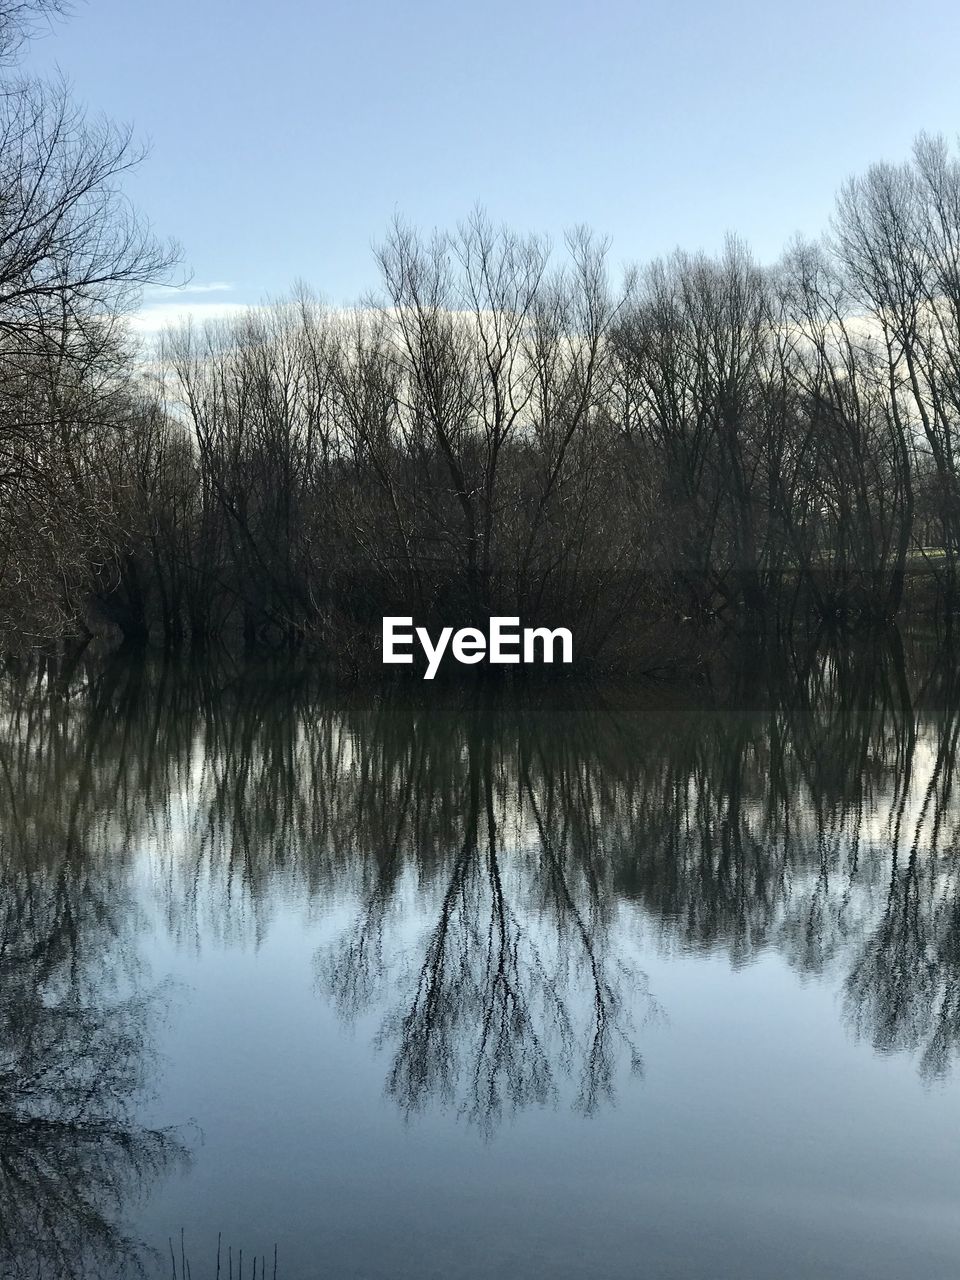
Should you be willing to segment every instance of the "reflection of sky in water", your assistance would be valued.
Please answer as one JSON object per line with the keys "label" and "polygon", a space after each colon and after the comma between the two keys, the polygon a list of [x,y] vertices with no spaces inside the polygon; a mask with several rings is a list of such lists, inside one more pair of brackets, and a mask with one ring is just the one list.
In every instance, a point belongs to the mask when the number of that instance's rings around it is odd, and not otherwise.
{"label": "reflection of sky in water", "polygon": [[269,1257],[278,1242],[281,1277],[378,1276],[949,1277],[960,1271],[960,1094],[953,1058],[960,1035],[960,916],[952,774],[956,712],[949,696],[904,704],[876,662],[797,699],[793,685],[752,711],[712,711],[676,693],[615,700],[583,695],[572,706],[447,699],[431,690],[430,714],[404,696],[291,697],[260,686],[212,695],[146,684],[133,699],[112,691],[98,719],[87,702],[7,706],[2,749],[11,805],[3,873],[16,885],[32,849],[35,894],[48,891],[69,847],[117,914],[95,944],[105,965],[165,994],[145,1061],[150,1088],[137,1103],[140,1126],[199,1125],[190,1168],[151,1179],[125,1205],[132,1229],[162,1251],[183,1226],[195,1275],[214,1273],[217,1236]]}

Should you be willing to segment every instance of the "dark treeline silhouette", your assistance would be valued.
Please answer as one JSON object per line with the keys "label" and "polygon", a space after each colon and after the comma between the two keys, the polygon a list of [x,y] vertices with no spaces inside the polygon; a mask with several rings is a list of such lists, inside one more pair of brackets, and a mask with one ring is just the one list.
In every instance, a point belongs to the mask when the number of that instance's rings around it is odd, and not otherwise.
{"label": "dark treeline silhouette", "polygon": [[414,614],[423,623],[477,624],[493,613],[573,628],[578,657],[658,665],[698,649],[677,639],[718,618],[785,628],[797,619],[886,620],[917,599],[947,614],[957,605],[960,508],[956,452],[960,427],[960,166],[942,139],[919,137],[911,162],[875,165],[842,188],[831,233],[816,243],[795,243],[776,266],[762,268],[735,238],[718,257],[678,253],[610,281],[606,244],[580,228],[557,257],[543,240],[494,227],[479,211],[455,232],[425,238],[398,221],[377,254],[381,288],[355,309],[326,308],[304,291],[231,322],[166,333],[158,351],[133,353],[122,321],[142,283],[163,278],[174,252],[157,244],[118,194],[118,178],[139,159],[127,133],[83,115],[63,89],[18,77],[14,57],[33,20],[59,5],[0,2],[0,48],[7,73],[0,98],[0,438],[0,627],[10,640],[111,628],[127,638],[197,646],[235,633],[251,644],[310,644],[349,667],[374,655],[384,613]]}
{"label": "dark treeline silhouette", "polygon": [[133,410],[132,355],[122,319],[146,282],[163,277],[176,251],[158,244],[119,191],[121,177],[141,158],[128,132],[89,114],[72,102],[64,82],[45,83],[23,76],[15,62],[22,45],[38,24],[56,17],[67,6],[60,0],[0,0],[0,628],[26,637],[75,630],[81,601],[111,570],[125,535],[118,495],[127,488],[118,469]]}
{"label": "dark treeline silhouette", "polygon": [[960,1048],[960,815],[955,796],[960,688],[949,651],[930,643],[903,653],[894,634],[783,651],[758,680],[755,662],[695,700],[682,690],[637,698],[484,687],[422,701],[405,690],[333,696],[285,670],[282,680],[242,669],[133,660],[25,663],[5,681],[0,763],[7,865],[34,868],[39,830],[52,848],[70,848],[70,873],[83,882],[116,882],[110,898],[122,902],[136,849],[152,849],[145,875],[174,935],[187,947],[215,935],[255,946],[270,930],[273,907],[292,898],[322,907],[343,923],[317,956],[316,984],[346,1018],[377,1014],[389,1093],[406,1112],[443,1102],[488,1129],[513,1108],[564,1098],[590,1112],[613,1093],[619,1072],[642,1068],[643,1025],[659,1009],[638,962],[640,936],[664,948],[723,950],[737,965],[773,948],[799,970],[839,986],[849,1027],[881,1051],[909,1051],[927,1076],[946,1072]]}

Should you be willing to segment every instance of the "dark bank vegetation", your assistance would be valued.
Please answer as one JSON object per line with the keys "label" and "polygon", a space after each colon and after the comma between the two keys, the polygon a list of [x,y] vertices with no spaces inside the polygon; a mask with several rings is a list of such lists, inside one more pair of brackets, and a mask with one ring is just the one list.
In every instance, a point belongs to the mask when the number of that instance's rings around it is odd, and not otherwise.
{"label": "dark bank vegetation", "polygon": [[909,163],[876,165],[843,186],[829,236],[792,245],[778,264],[762,268],[735,238],[718,257],[679,253],[611,280],[605,243],[580,228],[555,255],[544,240],[493,227],[480,212],[455,232],[426,238],[397,222],[378,253],[380,289],[352,310],[327,308],[304,291],[235,320],[167,333],[157,351],[133,351],[122,321],[140,284],[163,277],[175,255],[155,241],[118,194],[117,181],[137,158],[128,135],[78,112],[63,89],[18,80],[10,61],[29,19],[57,6],[0,1],[0,48],[6,49],[7,83],[0,100],[0,522],[0,628],[10,642],[99,632],[196,648],[233,636],[257,646],[309,646],[349,668],[377,659],[381,616],[410,613],[425,625],[482,623],[492,613],[573,629],[578,660],[656,666],[698,653],[705,628],[721,623],[773,630],[826,619],[852,625],[892,619],[907,603],[950,616],[960,589],[960,165],[943,140],[920,137]]}

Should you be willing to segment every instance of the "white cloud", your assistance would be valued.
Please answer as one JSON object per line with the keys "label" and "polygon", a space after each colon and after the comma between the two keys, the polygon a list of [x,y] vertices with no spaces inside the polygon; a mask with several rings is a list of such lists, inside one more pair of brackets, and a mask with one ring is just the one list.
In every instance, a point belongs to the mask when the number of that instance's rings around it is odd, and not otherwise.
{"label": "white cloud", "polygon": [[229,292],[233,290],[233,285],[226,282],[208,282],[210,283],[194,284],[190,283],[182,287],[181,292],[194,293]]}
{"label": "white cloud", "polygon": [[144,335],[156,334],[168,326],[175,326],[188,319],[197,322],[235,317],[252,309],[247,304],[224,302],[185,301],[178,297],[167,302],[147,304],[129,316],[129,325],[134,332]]}
{"label": "white cloud", "polygon": [[158,286],[147,290],[147,296],[156,297],[170,297],[174,295],[211,293],[218,292],[231,292],[234,287],[231,283],[220,281],[198,283],[188,282],[184,285],[174,286]]}

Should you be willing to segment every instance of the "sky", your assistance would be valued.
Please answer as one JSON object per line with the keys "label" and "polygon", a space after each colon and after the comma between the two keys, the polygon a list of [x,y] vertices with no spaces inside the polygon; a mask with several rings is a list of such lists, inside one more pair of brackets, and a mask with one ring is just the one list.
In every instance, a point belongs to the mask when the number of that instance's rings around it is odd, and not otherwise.
{"label": "sky", "polygon": [[301,279],[334,305],[350,304],[378,283],[373,251],[397,213],[422,229],[452,228],[480,203],[495,222],[546,234],[559,245],[565,229],[583,222],[611,237],[611,266],[650,259],[676,248],[716,250],[729,230],[739,233],[762,261],[773,260],[793,234],[817,235],[826,228],[837,189],[845,178],[879,159],[905,159],[919,130],[960,135],[960,7],[955,0],[783,3],[766,0],[633,0],[487,0],[340,1],[292,0],[77,0],[72,17],[33,43],[26,64],[40,74],[63,72],[81,102],[133,127],[150,154],[125,188],[158,232],[181,243],[190,289],[145,297],[144,327],[172,308],[210,314],[282,294]]}

